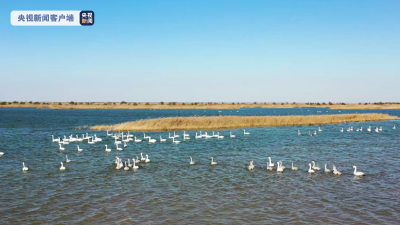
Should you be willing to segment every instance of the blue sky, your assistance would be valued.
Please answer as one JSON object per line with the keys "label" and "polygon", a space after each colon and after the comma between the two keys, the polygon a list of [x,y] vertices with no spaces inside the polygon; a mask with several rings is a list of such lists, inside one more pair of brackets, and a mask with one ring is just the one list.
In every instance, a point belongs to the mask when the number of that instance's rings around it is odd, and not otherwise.
{"label": "blue sky", "polygon": [[[157,102],[161,101],[266,102],[353,102],[400,101],[400,0],[372,1],[315,1],[307,0],[279,1],[255,0],[247,1],[219,0],[143,1],[0,1],[0,101],[144,101]],[[10,14],[12,10],[94,10],[96,24],[91,27],[15,27],[10,24]]]}

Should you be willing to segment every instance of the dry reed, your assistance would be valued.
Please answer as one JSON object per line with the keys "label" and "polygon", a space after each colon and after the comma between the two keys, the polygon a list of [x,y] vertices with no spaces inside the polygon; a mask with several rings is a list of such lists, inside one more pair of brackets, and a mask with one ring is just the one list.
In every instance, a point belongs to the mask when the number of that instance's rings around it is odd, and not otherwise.
{"label": "dry reed", "polygon": [[127,131],[158,131],[181,130],[200,130],[225,129],[270,126],[296,126],[315,125],[332,124],[350,122],[377,121],[399,119],[395,116],[391,116],[387,114],[372,113],[370,114],[351,114],[329,115],[318,115],[296,116],[224,116],[202,117],[175,117],[141,120],[113,125],[100,125],[91,127],[92,130],[104,130]]}

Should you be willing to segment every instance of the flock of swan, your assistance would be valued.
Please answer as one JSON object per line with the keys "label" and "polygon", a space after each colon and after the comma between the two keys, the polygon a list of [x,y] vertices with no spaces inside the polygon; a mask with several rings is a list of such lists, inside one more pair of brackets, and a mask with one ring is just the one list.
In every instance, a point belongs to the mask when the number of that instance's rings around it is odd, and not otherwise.
{"label": "flock of swan", "polygon": [[[125,135],[124,132],[119,132],[114,134],[107,131],[106,136],[114,139],[115,149],[122,152],[123,148],[119,147],[120,144],[126,147],[128,142],[132,141],[138,143],[146,140],[147,138],[149,144],[157,142],[157,140],[143,134],[143,139],[139,139],[128,131]],[[87,132],[80,137],[71,135],[62,139],[60,137],[56,138],[52,134],[52,142],[58,142],[60,152],[65,150],[64,145],[74,142],[80,142],[87,140],[87,144],[95,144],[102,141],[102,138],[98,138],[96,134],[89,136]],[[116,157],[115,163],[118,170],[123,168],[126,171],[130,169],[136,170],[140,168],[136,165],[142,162],[149,163],[150,161],[149,156],[143,157],[143,153],[140,153],[141,159],[140,157],[132,158],[132,165],[129,158],[123,162],[122,158]],[[199,131],[195,135],[195,139],[203,138],[207,139],[212,138],[221,139],[225,138],[219,132],[215,133],[214,131],[211,133]],[[312,174],[322,169],[316,165],[315,160],[308,164],[308,173]],[[329,169],[325,163],[324,172],[329,173],[331,172],[336,175],[341,175],[342,173],[333,165],[332,170]],[[174,139],[182,137],[174,131],[172,136],[170,132],[168,138],[171,139],[171,143],[178,144],[182,142]],[[278,172],[282,172],[286,169],[282,161],[278,161],[276,171]],[[275,166],[270,157],[268,157],[269,161],[267,161],[267,170],[273,171]],[[357,171],[357,167],[353,166],[354,170],[353,174],[356,176],[363,176],[366,175],[362,172]],[[189,140],[191,136],[184,131],[182,135],[183,140]],[[247,170],[254,170],[255,168],[253,160],[251,160]],[[26,172],[30,169],[22,161],[22,171]],[[59,170],[65,172],[66,168],[62,161]],[[294,162],[292,162],[291,170],[296,171],[300,169],[294,166]],[[382,127],[377,127],[373,130],[376,132],[382,132]],[[196,163],[191,156],[189,165],[195,165]],[[213,157],[210,157],[212,166],[217,165]],[[113,151],[105,144],[105,151],[109,152]],[[165,142],[168,140],[161,137],[160,135],[159,142]],[[309,132],[310,136],[317,135],[317,130],[313,132],[315,133]],[[350,127],[345,131],[352,132],[355,128]],[[66,163],[70,163],[71,161],[66,154]],[[356,129],[357,133],[363,131],[362,127]],[[230,132],[229,137],[234,138],[237,136]],[[77,151],[80,152],[84,150],[77,145]],[[371,125],[367,129],[368,132],[373,132]],[[243,135],[249,135],[250,133],[243,130]],[[322,132],[322,128],[318,127],[318,132]],[[298,136],[302,135],[299,129],[298,131]],[[4,153],[0,151],[0,157],[4,155]],[[339,131],[344,133],[344,127]],[[396,129],[395,124],[392,129]]]}

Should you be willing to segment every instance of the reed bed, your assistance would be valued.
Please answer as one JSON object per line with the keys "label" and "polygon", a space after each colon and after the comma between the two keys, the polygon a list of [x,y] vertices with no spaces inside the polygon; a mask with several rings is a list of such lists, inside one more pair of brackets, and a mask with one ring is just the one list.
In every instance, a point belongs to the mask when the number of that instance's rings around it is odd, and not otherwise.
{"label": "reed bed", "polygon": [[333,124],[351,122],[378,121],[399,119],[395,116],[391,116],[387,114],[372,113],[370,114],[352,114],[330,115],[318,115],[296,116],[223,116],[201,117],[173,117],[153,119],[133,121],[114,125],[100,125],[91,127],[92,130],[103,130],[126,131],[160,131],[183,130],[201,130],[226,129],[252,127],[277,126],[295,126],[316,125]]}

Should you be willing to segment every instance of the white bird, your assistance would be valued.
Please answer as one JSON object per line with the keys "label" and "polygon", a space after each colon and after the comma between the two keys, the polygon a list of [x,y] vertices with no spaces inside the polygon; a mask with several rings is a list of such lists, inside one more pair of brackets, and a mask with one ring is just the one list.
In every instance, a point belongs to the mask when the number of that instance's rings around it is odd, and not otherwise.
{"label": "white bird", "polygon": [[145,158],[143,157],[143,153],[141,153],[141,161],[145,161]]}
{"label": "white bird", "polygon": [[298,136],[301,136],[301,133],[299,129],[298,132]]}
{"label": "white bird", "polygon": [[144,132],[144,138],[142,139],[150,139],[150,136],[146,136]]}
{"label": "white bird", "polygon": [[133,160],[133,164],[132,169],[134,169],[134,170],[139,168],[140,167],[136,166],[136,164],[135,160]]}
{"label": "white bird", "polygon": [[331,172],[329,171],[331,170],[327,168],[327,164],[325,164],[325,170],[323,170],[327,173]]}
{"label": "white bird", "polygon": [[294,167],[294,163],[292,161],[292,170],[296,170],[297,172],[298,168],[299,167]]}
{"label": "white bird", "polygon": [[352,167],[356,170],[354,170],[354,175],[357,176],[363,176],[366,175],[362,172],[357,172],[357,167],[355,166]]}
{"label": "white bird", "polygon": [[375,129],[376,134],[377,133],[379,133],[379,128],[377,126]]}
{"label": "white bird", "polygon": [[23,166],[22,171],[28,171],[28,167],[26,167],[24,163],[23,161]]}
{"label": "white bird", "polygon": [[282,161],[279,161],[280,166],[282,169],[283,170],[284,170],[286,169],[285,165],[284,167]]}
{"label": "white bird", "polygon": [[314,173],[315,171],[311,168],[311,164],[309,162],[309,168],[308,173]]}
{"label": "white bird", "polygon": [[116,144],[116,150],[122,151],[123,149],[119,147],[118,148],[118,144]]}
{"label": "white bird", "polygon": [[66,154],[66,161],[67,163],[71,162],[70,158],[69,160]]}
{"label": "white bird", "polygon": [[63,171],[66,169],[63,165],[62,161],[61,164],[60,170]]}
{"label": "white bird", "polygon": [[233,138],[236,136],[231,134],[233,133],[232,132],[230,132],[230,137]]}
{"label": "white bird", "polygon": [[336,169],[335,165],[333,165],[333,174],[337,175],[341,175],[342,173]]}
{"label": "white bird", "polygon": [[213,133],[212,137],[218,137],[218,134],[214,134],[214,130]]}
{"label": "white bird", "polygon": [[83,138],[79,138],[77,134],[76,136],[76,141],[80,141],[79,142],[83,141]]}
{"label": "white bird", "polygon": [[54,135],[52,135],[52,141],[55,142],[59,142],[60,140],[60,138],[56,139],[54,139]]}
{"label": "white bird", "polygon": [[191,161],[190,160],[190,165],[194,165],[195,163],[192,159],[192,157],[190,157]]}
{"label": "white bird", "polygon": [[225,137],[218,134],[220,133],[218,131],[217,136],[218,139],[223,139]]}
{"label": "white bird", "polygon": [[197,131],[196,134],[195,138],[198,139],[203,137],[200,135],[198,135]]}
{"label": "white bird", "polygon": [[249,170],[253,170],[254,168],[253,162],[255,161],[250,161],[250,165],[248,167]]}
{"label": "white bird", "polygon": [[135,138],[134,141],[137,142],[137,143],[143,141],[140,139],[136,139],[136,135],[134,138]]}
{"label": "white bird", "polygon": [[218,165],[216,164],[218,163],[213,161],[213,157],[211,157],[212,161],[211,160],[211,165]]}
{"label": "white bird", "polygon": [[318,135],[317,134],[317,131],[314,131],[314,136]]}
{"label": "white bird", "polygon": [[145,162],[148,163],[150,162],[150,158],[149,160],[147,153],[146,156]]}
{"label": "white bird", "polygon": [[182,141],[175,141],[175,137],[171,138],[173,139],[173,143],[176,144],[178,144]]}
{"label": "white bird", "polygon": [[273,168],[267,160],[267,170],[268,170],[272,171],[273,169]]}
{"label": "white bird", "polygon": [[249,135],[250,133],[245,131],[244,129],[243,132],[244,130],[244,135]]}
{"label": "white bird", "polygon": [[156,139],[151,139],[149,136],[149,143],[155,143],[156,141]]}
{"label": "white bird", "polygon": [[340,132],[344,132],[344,131],[343,127],[340,131]]}
{"label": "white bird", "polygon": [[176,135],[174,130],[174,136],[175,138],[180,137],[180,135]]}
{"label": "white bird", "polygon": [[125,141],[123,147],[127,147],[127,145]]}
{"label": "white bird", "polygon": [[269,161],[269,166],[274,167],[274,165],[271,160],[271,157],[268,157]]}
{"label": "white bird", "polygon": [[[135,163],[136,161],[136,163],[140,163],[140,161],[137,155],[136,157]],[[134,160],[134,159],[133,158],[133,160]]]}
{"label": "white bird", "polygon": [[127,171],[129,170],[129,166],[128,168],[125,160],[124,164],[125,164],[124,170]]}
{"label": "white bird", "polygon": [[381,128],[380,126],[379,131],[382,132],[382,127]]}
{"label": "white bird", "polygon": [[107,145],[105,145],[106,149],[104,150],[107,152],[111,152],[111,148],[110,150]]}
{"label": "white bird", "polygon": [[4,155],[4,152],[0,152],[0,157]]}
{"label": "white bird", "polygon": [[167,139],[162,139],[161,134],[160,137],[160,142],[165,142],[166,140]]}
{"label": "white bird", "polygon": [[318,131],[321,132],[322,132],[322,130],[319,126]]}
{"label": "white bird", "polygon": [[185,130],[183,136],[185,137],[189,137],[189,134],[187,134],[186,135]]}
{"label": "white bird", "polygon": [[128,157],[128,167],[132,167],[132,163],[131,165],[130,160]]}
{"label": "white bird", "polygon": [[320,168],[315,166],[316,165],[314,160],[313,162],[312,160],[313,166],[312,168],[317,171],[322,170]]}
{"label": "white bird", "polygon": [[189,140],[191,139],[187,136],[182,137],[185,139],[183,140]]}
{"label": "white bird", "polygon": [[88,142],[88,144],[95,144],[95,141],[93,141],[93,137],[91,142],[89,137]]}
{"label": "white bird", "polygon": [[59,144],[59,150],[65,150],[65,148],[60,145],[62,144]]}
{"label": "white bird", "polygon": [[368,132],[371,132],[372,130],[370,125],[367,129]]}
{"label": "white bird", "polygon": [[107,129],[107,136],[112,136],[114,134],[111,133],[110,135],[108,130]]}
{"label": "white bird", "polygon": [[114,143],[117,144],[121,144],[122,142],[121,141],[117,141],[117,140],[116,138]]}
{"label": "white bird", "polygon": [[277,172],[283,172],[283,168],[281,166],[280,162],[277,162]]}
{"label": "white bird", "polygon": [[395,124],[392,129],[396,129],[396,128]]}

